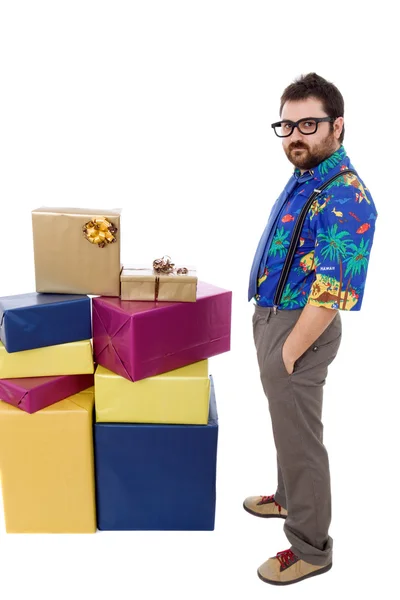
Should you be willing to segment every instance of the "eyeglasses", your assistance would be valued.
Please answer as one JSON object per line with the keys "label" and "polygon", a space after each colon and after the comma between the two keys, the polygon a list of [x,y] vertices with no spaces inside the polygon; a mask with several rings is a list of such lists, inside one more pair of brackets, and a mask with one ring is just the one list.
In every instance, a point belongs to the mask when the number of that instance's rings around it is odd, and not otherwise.
{"label": "eyeglasses", "polygon": [[287,137],[291,135],[294,129],[294,127],[298,127],[300,132],[305,135],[310,135],[316,132],[318,127],[318,123],[323,122],[334,122],[337,118],[329,117],[324,117],[322,118],[305,118],[301,119],[296,122],[286,120],[274,123],[270,126],[274,129],[276,135],[279,137]]}

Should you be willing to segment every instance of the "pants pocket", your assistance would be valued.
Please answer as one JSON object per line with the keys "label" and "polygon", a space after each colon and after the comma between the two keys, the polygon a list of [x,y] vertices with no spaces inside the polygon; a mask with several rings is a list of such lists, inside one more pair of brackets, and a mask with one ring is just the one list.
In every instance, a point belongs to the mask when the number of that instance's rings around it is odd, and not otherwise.
{"label": "pants pocket", "polygon": [[340,345],[342,333],[342,325],[339,312],[335,317],[328,326],[307,350],[295,361],[294,366],[293,374],[297,371],[318,365],[324,362],[328,365],[332,362],[336,355]]}
{"label": "pants pocket", "polygon": [[341,331],[330,339],[322,341],[317,341],[309,347],[305,353],[297,359],[294,365],[294,369],[293,374],[315,368],[318,366],[323,364],[327,367],[334,359],[338,351],[341,341],[342,334]]}
{"label": "pants pocket", "polygon": [[278,367],[282,372],[282,373],[285,377],[289,377],[293,374],[291,373],[289,374],[285,365],[283,357],[283,347],[293,328],[294,328],[294,324],[290,329],[284,336],[283,340],[278,344],[277,349],[277,358],[276,362]]}

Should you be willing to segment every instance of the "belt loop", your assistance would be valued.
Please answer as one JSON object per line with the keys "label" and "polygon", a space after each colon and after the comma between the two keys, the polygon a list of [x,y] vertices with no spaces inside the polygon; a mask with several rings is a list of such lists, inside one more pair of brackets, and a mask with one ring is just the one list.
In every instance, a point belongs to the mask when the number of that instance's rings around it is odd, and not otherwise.
{"label": "belt loop", "polygon": [[268,324],[271,314],[271,309],[269,309],[269,310],[266,322]]}

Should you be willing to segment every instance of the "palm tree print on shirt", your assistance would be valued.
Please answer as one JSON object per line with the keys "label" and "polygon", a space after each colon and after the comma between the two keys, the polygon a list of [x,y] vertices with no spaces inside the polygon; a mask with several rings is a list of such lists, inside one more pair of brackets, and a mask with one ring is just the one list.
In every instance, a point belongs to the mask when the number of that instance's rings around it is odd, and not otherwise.
{"label": "palm tree print on shirt", "polygon": [[[342,239],[351,234],[345,230],[338,233],[336,224],[328,228],[327,235],[320,233],[317,238],[319,245],[319,240],[326,242],[321,251],[321,256],[329,261],[339,263],[339,281],[333,277],[318,273],[312,287],[312,301],[327,305],[326,304],[333,301],[332,308],[340,308],[345,309],[348,302],[350,293],[353,305],[356,304],[359,296],[359,291],[350,285],[351,278],[355,275],[359,275],[362,270],[367,270],[368,264],[368,250],[369,240],[365,243],[363,238],[358,246],[351,241]],[[343,273],[343,264],[348,262],[344,275],[345,278],[350,272],[350,276],[347,282],[344,297],[342,299]],[[316,267],[319,266],[318,258],[316,258]]]}
{"label": "palm tree print on shirt", "polygon": [[[347,254],[347,244],[349,244],[351,239],[350,231],[344,230],[337,232],[337,224],[335,223],[332,227],[328,227],[327,235],[320,233],[318,236],[318,243],[321,241],[326,242],[321,251],[322,256],[326,259],[328,258],[331,262],[339,262],[340,275],[337,299],[338,306],[340,307],[342,285],[343,279],[343,259],[345,259]],[[344,240],[345,236],[350,236],[350,240]]]}
{"label": "palm tree print on shirt", "polygon": [[279,257],[283,259],[286,255],[289,244],[288,237],[290,235],[290,231],[285,231],[283,227],[279,227],[276,231],[269,250],[268,255],[275,257],[277,252],[279,252]]}
{"label": "palm tree print on shirt", "polygon": [[345,278],[350,272],[350,276],[347,282],[342,308],[345,309],[348,297],[350,282],[354,275],[360,275],[363,269],[366,273],[368,265],[368,254],[369,256],[368,248],[370,240],[365,243],[363,238],[362,238],[359,246],[353,243],[348,246],[353,251],[351,255],[346,258],[343,262],[347,262],[347,267],[345,273]]}
{"label": "palm tree print on shirt", "polygon": [[[290,283],[287,283],[282,295],[281,301],[282,305],[285,309],[290,308],[296,308],[305,304],[306,302],[306,298],[302,296],[299,289],[292,287]],[[298,299],[300,295],[300,300]]]}
{"label": "palm tree print on shirt", "polygon": [[341,162],[342,162],[345,153],[344,152],[343,148],[341,147],[338,151],[334,152],[331,156],[323,161],[320,166],[320,171],[321,175],[325,175],[329,171]]}

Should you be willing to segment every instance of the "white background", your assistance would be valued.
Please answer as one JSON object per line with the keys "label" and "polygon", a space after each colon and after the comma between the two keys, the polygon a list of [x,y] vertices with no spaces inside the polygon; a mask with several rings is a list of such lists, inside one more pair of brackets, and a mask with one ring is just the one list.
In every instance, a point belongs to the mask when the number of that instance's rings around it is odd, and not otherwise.
{"label": "white background", "polygon": [[[295,594],[299,598],[386,592],[394,584],[399,536],[397,513],[399,412],[398,369],[398,185],[398,29],[391,3],[285,2],[278,8],[265,1],[62,1],[1,1],[0,6],[0,188],[1,224],[0,247],[0,296],[35,291],[30,211],[40,206],[123,207],[122,258],[125,263],[147,262],[168,253],[174,261],[197,265],[200,279],[233,291],[232,352],[210,359],[220,420],[217,487],[216,528],[214,532],[102,532],[86,536],[7,535],[0,525],[0,598],[13,599],[162,598],[187,599]],[[247,302],[248,275],[254,252],[271,207],[293,170],[269,124],[279,118],[279,100],[284,88],[297,77],[312,70],[336,84],[345,98],[345,150],[373,196],[379,214],[362,310],[342,315],[343,337],[339,354],[329,370],[324,399],[324,440],[330,456],[333,510],[330,534],[334,540],[334,567],[328,574],[280,589],[259,581],[256,568],[269,557],[290,546],[282,530],[284,521],[255,519],[241,508],[246,495],[273,494],[276,488],[276,460],[268,407],[259,379],[251,328],[252,305]]]}

